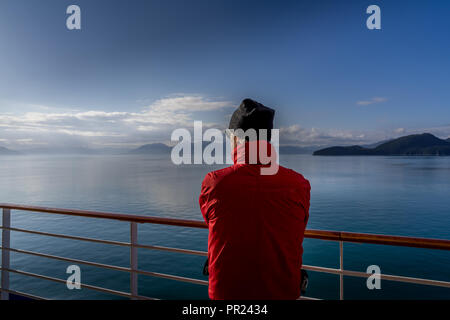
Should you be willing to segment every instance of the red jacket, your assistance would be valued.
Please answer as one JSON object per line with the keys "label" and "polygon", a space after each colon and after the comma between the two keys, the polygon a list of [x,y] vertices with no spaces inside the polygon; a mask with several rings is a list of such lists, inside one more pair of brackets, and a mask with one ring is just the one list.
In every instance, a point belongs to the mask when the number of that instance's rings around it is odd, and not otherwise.
{"label": "red jacket", "polygon": [[260,175],[261,164],[236,163],[239,151],[234,150],[235,165],[208,173],[203,181],[199,203],[204,218],[209,227],[208,251],[209,267],[209,298],[216,299],[296,299],[300,296],[301,271],[304,233],[309,215],[310,195],[310,184],[302,175],[292,170],[280,166],[276,175]]}

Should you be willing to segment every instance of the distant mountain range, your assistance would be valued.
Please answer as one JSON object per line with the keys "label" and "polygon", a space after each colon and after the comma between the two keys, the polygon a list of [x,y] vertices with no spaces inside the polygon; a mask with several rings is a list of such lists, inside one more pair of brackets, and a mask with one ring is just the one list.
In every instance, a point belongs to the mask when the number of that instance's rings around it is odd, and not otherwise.
{"label": "distant mountain range", "polygon": [[320,147],[314,146],[307,147],[289,146],[280,146],[279,149],[279,153],[282,154],[288,155],[291,154],[307,154],[311,155],[314,151],[318,149]]}
{"label": "distant mountain range", "polygon": [[[446,155],[450,155],[450,138],[446,139],[440,139],[429,133],[424,133],[401,137],[396,139],[386,140],[371,144],[363,145],[329,147],[318,150],[320,147],[316,146],[302,147],[289,145],[279,146],[280,154],[290,155],[288,154],[303,154],[326,155],[334,156],[341,155]],[[0,146],[0,156],[4,155],[35,154],[55,155],[58,154],[82,154],[86,155],[101,154],[170,154],[172,147],[162,143],[152,143],[127,151],[118,148],[100,149],[92,149],[81,147],[42,147],[16,151]],[[203,149],[211,142],[203,142]],[[226,150],[224,145],[224,155]]]}
{"label": "distant mountain range", "polygon": [[19,152],[8,149],[4,147],[1,147],[0,145],[0,155],[15,155],[19,154]]}
{"label": "distant mountain range", "polygon": [[[153,154],[170,153],[172,148],[164,144],[160,143],[154,143],[152,144],[147,144],[140,147],[132,150],[126,153],[133,154]],[[319,147],[312,146],[314,147],[285,146],[279,146],[279,150],[281,154],[313,154],[311,153]],[[211,143],[209,142],[204,142],[202,147],[204,148]],[[225,145],[223,151],[225,154]]]}
{"label": "distant mountain range", "polygon": [[394,139],[389,139],[381,141],[375,143],[364,145],[362,145],[362,147],[367,148],[375,148],[379,146],[380,145],[393,140]]}
{"label": "distant mountain range", "polygon": [[450,155],[450,139],[440,139],[429,133],[424,133],[405,136],[382,143],[375,147],[371,148],[359,146],[353,146],[343,147],[339,146],[322,149],[314,152],[313,155],[331,156],[350,155],[412,155]]}
{"label": "distant mountain range", "polygon": [[[127,152],[127,154],[164,154],[171,153],[172,147],[162,143],[150,143],[152,144],[148,144],[142,145],[142,146],[135,149],[133,149]],[[212,142],[202,142],[202,150],[211,143]],[[225,155],[226,149],[225,151],[225,146],[223,146],[223,151]],[[191,150],[192,152],[194,147],[191,143]]]}
{"label": "distant mountain range", "polygon": [[34,148],[28,149],[23,151],[24,154],[39,155],[90,155],[95,154],[98,152],[95,150],[83,147],[36,147],[38,148]]}
{"label": "distant mountain range", "polygon": [[135,149],[129,151],[128,154],[155,154],[170,153],[172,148],[162,143],[154,143],[152,144],[147,144]]}

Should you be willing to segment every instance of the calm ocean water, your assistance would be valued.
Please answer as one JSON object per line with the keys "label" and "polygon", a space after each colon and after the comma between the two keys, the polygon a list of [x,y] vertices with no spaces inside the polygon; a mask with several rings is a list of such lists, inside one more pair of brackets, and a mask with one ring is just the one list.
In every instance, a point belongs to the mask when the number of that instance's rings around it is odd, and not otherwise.
{"label": "calm ocean water", "polygon": [[[312,184],[310,220],[308,228],[450,239],[450,157],[315,157],[307,155],[281,155],[281,163],[303,174]],[[207,172],[222,167],[218,166],[174,166],[167,156],[6,156],[0,158],[0,202],[103,211],[189,219],[202,219],[198,206],[198,199],[201,181]],[[365,272],[368,265],[377,264],[383,273],[450,281],[450,252],[420,249],[358,244],[344,244],[344,268]],[[20,228],[121,241],[129,241],[129,223],[12,211],[12,226]],[[128,267],[129,253],[127,248],[45,237],[12,232],[12,247],[22,249]],[[450,298],[450,289],[437,288],[383,281],[381,290],[367,290],[365,279],[345,277],[345,299],[355,299]],[[207,279],[201,273],[204,257],[139,249],[139,269],[202,279]],[[207,230],[163,226],[139,225],[139,243],[203,250],[207,249]],[[49,298],[74,299],[107,299],[116,297],[89,290],[68,290],[64,285],[13,274],[10,285],[13,289],[29,292]],[[166,299],[207,299],[207,287],[139,275],[139,294]],[[69,263],[21,254],[12,253],[12,268],[67,279],[65,271]],[[304,264],[338,268],[339,260],[338,245],[333,242],[304,239]],[[129,291],[129,277],[127,273],[80,265],[82,272],[82,282],[118,290]],[[320,298],[337,299],[339,295],[339,276],[310,272],[310,286],[307,295]]]}

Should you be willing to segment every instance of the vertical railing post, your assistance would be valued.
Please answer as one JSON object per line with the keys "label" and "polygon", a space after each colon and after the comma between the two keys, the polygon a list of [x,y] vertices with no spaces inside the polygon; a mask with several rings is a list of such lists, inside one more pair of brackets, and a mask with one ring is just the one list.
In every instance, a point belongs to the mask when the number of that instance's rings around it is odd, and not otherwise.
{"label": "vertical railing post", "polygon": [[[138,296],[138,274],[135,272],[138,268],[138,250],[136,246],[138,239],[138,231],[136,222],[131,222],[130,225],[130,267],[131,270],[130,275],[130,293],[134,296]],[[131,298],[134,299],[136,298]]]}
{"label": "vertical railing post", "polygon": [[340,272],[341,270],[340,277],[340,300],[344,300],[344,277],[343,272],[344,268],[343,263],[343,241],[339,241],[340,260]]}
{"label": "vertical railing post", "polygon": [[2,262],[1,281],[1,285],[2,291],[1,294],[1,300],[9,300],[9,293],[2,290],[8,290],[9,290],[9,273],[8,269],[10,268],[10,230],[9,230],[11,222],[10,209],[3,208],[2,219]]}

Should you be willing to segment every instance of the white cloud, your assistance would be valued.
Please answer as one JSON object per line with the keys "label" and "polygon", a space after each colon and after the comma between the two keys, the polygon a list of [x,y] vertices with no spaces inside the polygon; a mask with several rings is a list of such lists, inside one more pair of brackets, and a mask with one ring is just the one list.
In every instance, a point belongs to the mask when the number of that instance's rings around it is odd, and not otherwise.
{"label": "white cloud", "polygon": [[297,124],[280,128],[280,144],[293,144],[303,146],[322,145],[355,144],[361,144],[366,142],[368,137],[366,133],[348,130],[330,129],[308,128],[304,128]]}
{"label": "white cloud", "polygon": [[[44,112],[45,108],[41,107],[42,112],[26,112],[22,114],[0,114],[0,135],[2,143],[12,147],[34,143],[38,145],[44,143],[57,146],[70,144],[87,146],[92,145],[100,146],[115,145],[137,145],[154,141],[161,141],[168,140],[173,129],[179,127],[191,128],[196,113],[205,112],[215,112],[233,105],[229,101],[214,100],[198,95],[186,95],[184,96],[172,96],[158,100],[146,107],[140,112],[110,112],[98,110],[93,110],[81,112],[73,110],[66,112],[51,112],[54,108],[49,108],[50,112]],[[195,120],[202,118],[200,114]]]}
{"label": "white cloud", "polygon": [[201,96],[182,96],[180,97],[171,97],[159,100],[152,104],[150,107],[151,110],[157,112],[165,112],[169,111],[173,112],[178,111],[186,111],[190,112],[197,111],[209,111],[218,110],[231,105],[230,103],[225,101],[215,101],[207,100]]}
{"label": "white cloud", "polygon": [[361,100],[356,102],[356,104],[361,106],[365,106],[378,103],[382,103],[387,101],[387,98],[381,97],[374,97],[374,98],[367,100]]}

